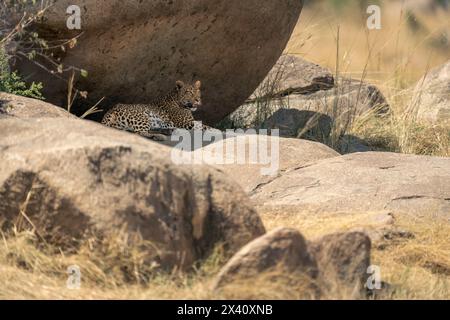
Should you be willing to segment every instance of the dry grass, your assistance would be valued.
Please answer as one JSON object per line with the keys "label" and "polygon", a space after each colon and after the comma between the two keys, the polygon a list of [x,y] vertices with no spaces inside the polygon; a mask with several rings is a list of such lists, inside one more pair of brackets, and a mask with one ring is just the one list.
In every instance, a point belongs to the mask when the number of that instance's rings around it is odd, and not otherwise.
{"label": "dry grass", "polygon": [[448,236],[450,231],[450,226],[447,220],[431,219],[423,221],[419,220],[415,221],[409,217],[405,217],[399,224],[406,228],[415,235],[415,239],[403,242],[384,250],[375,250],[373,254],[373,262],[383,266],[383,271],[386,281],[397,285],[395,292],[387,298],[416,299],[450,299],[450,240]]}
{"label": "dry grass", "polygon": [[338,26],[340,30],[340,52],[339,57],[341,74],[354,77],[358,79],[365,73],[367,81],[380,83],[389,86],[401,84],[404,88],[420,79],[431,67],[440,65],[449,60],[450,54],[447,46],[443,43],[439,45],[433,40],[440,37],[445,31],[450,32],[450,13],[442,10],[430,15],[416,12],[416,17],[421,29],[414,31],[408,21],[408,10],[402,5],[402,1],[384,0],[382,4],[382,30],[370,30],[366,28],[367,13],[354,1],[350,1],[348,5],[339,12],[324,1],[317,1],[317,6],[307,6],[303,11],[299,22],[286,51],[292,54],[298,54],[307,60],[312,61],[329,68],[334,71],[336,66],[336,37]]}
{"label": "dry grass", "polygon": [[[286,50],[290,54],[297,54],[306,59],[327,67],[339,76],[350,77],[377,85],[386,97],[391,107],[391,112],[383,117],[379,117],[370,112],[349,122],[344,118],[345,128],[338,124],[333,130],[332,136],[353,135],[366,142],[369,147],[374,150],[438,156],[450,156],[450,130],[446,127],[433,126],[418,122],[415,116],[416,106],[411,105],[413,90],[417,81],[434,67],[441,65],[450,59],[450,41],[445,42],[445,34],[450,34],[450,11],[439,10],[433,14],[412,13],[403,6],[401,1],[386,1],[382,1],[382,29],[369,31],[366,27],[367,13],[354,1],[337,11],[326,1],[318,1],[316,5],[310,5],[304,9],[300,21]],[[340,151],[335,140],[330,146]]]}
{"label": "dry grass", "polygon": [[[413,238],[400,238],[374,245],[372,253],[372,263],[381,267],[383,280],[392,285],[394,290],[381,298],[388,299],[450,299],[450,237],[450,225],[447,219],[433,217],[430,212],[429,218],[419,218],[406,215],[396,215],[395,228],[413,234]],[[370,218],[381,213],[375,212],[371,213],[351,214],[340,213],[320,214],[320,217],[313,218],[307,212],[303,215],[295,214],[283,214],[275,212],[262,214],[265,224],[268,228],[275,228],[281,226],[291,227],[299,230],[308,238],[316,238],[328,233],[355,230],[362,230],[369,231],[376,230],[378,224]]]}
{"label": "dry grass", "polygon": [[[137,281],[135,274],[149,274],[146,266],[137,262],[142,253],[136,250],[132,252],[120,241],[112,241],[107,250],[100,251],[90,250],[86,247],[75,254],[65,254],[46,247],[36,246],[36,238],[30,232],[22,232],[4,239],[0,244],[0,299],[252,299],[308,299],[312,297],[311,292],[303,288],[301,283],[286,285],[293,282],[288,277],[277,282],[271,281],[270,275],[257,276],[250,282],[236,283],[220,292],[211,290],[215,276],[224,262],[220,250],[189,274],[175,273],[154,274],[146,280]],[[397,216],[396,227],[414,233],[414,238],[395,239],[379,246],[374,246],[372,257],[373,263],[381,267],[383,280],[391,284],[394,290],[381,297],[387,299],[450,299],[450,225],[447,220],[431,219],[423,220],[405,216]],[[316,219],[298,215],[263,213],[262,217],[268,230],[281,226],[296,228],[311,239],[333,232],[375,227],[367,222],[373,213],[353,215],[337,214],[322,215]],[[82,273],[82,285],[80,289],[71,290],[66,287],[67,276],[66,269],[72,265],[78,265]],[[324,297],[328,299],[346,299],[352,297],[337,290]]]}
{"label": "dry grass", "polygon": [[360,138],[374,151],[387,151],[400,153],[449,157],[450,155],[450,131],[448,127],[423,123],[417,120],[415,116],[415,111],[417,106],[411,103],[413,95],[412,89],[406,89],[395,92],[386,90],[391,104],[391,109],[389,113],[384,115],[379,115],[369,112],[355,119],[347,133]]}

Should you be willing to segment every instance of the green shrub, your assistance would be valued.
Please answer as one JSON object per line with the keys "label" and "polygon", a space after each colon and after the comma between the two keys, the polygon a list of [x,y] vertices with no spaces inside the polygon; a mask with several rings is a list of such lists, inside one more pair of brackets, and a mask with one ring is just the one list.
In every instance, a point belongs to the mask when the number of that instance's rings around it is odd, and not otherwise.
{"label": "green shrub", "polygon": [[42,83],[37,83],[33,82],[28,86],[25,82],[17,72],[11,72],[9,66],[8,61],[8,57],[4,49],[0,46],[0,91],[4,92],[43,100],[44,98],[42,95],[41,91],[43,87]]}

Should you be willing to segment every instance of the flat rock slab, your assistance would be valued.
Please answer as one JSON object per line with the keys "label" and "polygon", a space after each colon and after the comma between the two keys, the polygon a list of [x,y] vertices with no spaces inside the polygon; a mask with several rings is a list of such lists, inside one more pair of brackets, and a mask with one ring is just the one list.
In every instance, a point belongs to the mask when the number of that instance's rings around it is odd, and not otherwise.
{"label": "flat rock slab", "polygon": [[[245,135],[228,139],[228,141],[220,141],[221,145],[213,144],[204,147],[202,151],[212,153],[219,152],[223,154],[223,158],[231,161],[227,164],[218,164],[214,166],[233,179],[248,193],[261,186],[280,176],[287,171],[296,169],[313,162],[320,160],[340,156],[337,152],[322,144],[305,140],[284,138],[261,135]],[[241,150],[239,156],[244,156],[245,161],[239,162],[241,158],[238,157],[237,150]],[[250,157],[250,152],[254,152],[255,158]],[[259,154],[267,155],[264,157],[258,157]],[[251,161],[255,159],[262,162]],[[218,148],[223,146],[223,151]]]}
{"label": "flat rock slab", "polygon": [[[58,0],[45,15],[45,20],[40,26],[40,35],[52,43],[81,34],[74,49],[54,52],[65,66],[71,65],[88,70],[88,78],[77,77],[76,82],[78,88],[89,92],[89,100],[85,107],[91,106],[103,97],[107,98],[102,106],[119,102],[126,103],[145,103],[169,91],[176,80],[190,81],[200,79],[203,84],[203,97],[204,107],[198,113],[198,118],[211,124],[217,122],[240,106],[258,86],[283,52],[297,22],[304,2],[297,0],[248,0],[244,1],[176,0],[172,1],[158,0],[129,0],[125,1],[111,0],[84,0],[76,2],[81,8],[81,30],[68,32],[66,25],[66,8],[76,3],[68,0]],[[28,80],[45,82],[43,94],[50,102],[59,105],[65,104],[67,93],[67,83],[45,73],[25,61],[19,61],[18,68],[23,74],[32,76]]]}
{"label": "flat rock slab", "polygon": [[261,212],[274,211],[297,214],[306,213],[318,215],[322,213],[359,213],[388,210],[393,213],[409,214],[426,217],[440,216],[450,218],[450,158],[444,158],[387,153],[368,152],[348,155],[318,161],[310,165],[286,172],[271,182],[261,186],[252,192],[251,196]]}

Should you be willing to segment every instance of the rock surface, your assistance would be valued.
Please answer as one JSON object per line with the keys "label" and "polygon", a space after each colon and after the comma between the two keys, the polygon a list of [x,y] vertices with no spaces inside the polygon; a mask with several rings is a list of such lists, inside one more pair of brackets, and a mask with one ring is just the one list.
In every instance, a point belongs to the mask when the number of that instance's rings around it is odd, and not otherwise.
{"label": "rock surface", "polygon": [[136,239],[151,242],[157,249],[149,255],[157,255],[156,262],[165,267],[189,267],[196,260],[205,258],[216,244],[225,244],[226,253],[231,255],[244,245],[265,232],[262,222],[245,195],[235,183],[210,167],[176,166],[171,162],[170,148],[149,141],[134,135],[103,127],[88,121],[57,118],[23,119],[12,117],[0,117],[0,225],[3,230],[9,229],[21,214],[26,215],[39,235],[48,242],[63,246],[77,246],[79,242],[92,236],[105,237],[124,231],[131,244]]}
{"label": "rock surface", "polygon": [[288,55],[272,69],[269,76],[247,102],[225,119],[224,123],[240,128],[260,127],[269,129],[278,128],[283,136],[296,137],[306,128],[319,131],[322,136],[328,136],[331,131],[331,124],[334,118],[338,125],[352,119],[357,116],[370,111],[377,113],[382,113],[388,111],[388,103],[386,99],[377,87],[359,80],[340,78],[336,83],[331,72],[321,67],[293,56]]}
{"label": "rock surface", "polygon": [[438,124],[450,126],[450,61],[444,65],[432,70],[419,81],[415,89],[412,104],[417,110],[417,116],[419,120],[434,124]]}
{"label": "rock surface", "polygon": [[23,119],[28,118],[32,118],[47,117],[51,118],[60,117],[73,118],[73,119],[77,118],[64,110],[46,102],[38,100],[14,95],[0,92],[0,115],[7,115],[12,116],[19,117]]}
{"label": "rock surface", "polygon": [[244,246],[239,252],[235,254],[221,270],[217,276],[214,286],[215,290],[225,288],[230,285],[234,285],[245,282],[257,285],[257,281],[263,279],[267,281],[279,282],[287,278],[290,282],[309,289],[313,298],[325,297],[333,291],[345,297],[358,297],[362,293],[368,277],[367,270],[370,265],[371,242],[367,235],[357,232],[328,235],[315,241],[307,242],[297,230],[286,228],[278,228]]}
{"label": "rock surface", "polygon": [[334,77],[331,71],[316,64],[307,61],[295,55],[282,55],[275,65],[260,85],[251,96],[249,100],[254,101],[255,99],[262,98],[268,95],[283,96],[295,93],[300,94],[315,92],[316,91],[329,89],[334,87]]}
{"label": "rock surface", "polygon": [[[80,2],[82,23],[80,31],[68,31],[66,24],[67,17],[66,10],[74,1],[60,0],[46,13],[45,20],[40,26],[41,34],[48,41],[67,39],[81,33],[75,49],[55,52],[65,66],[73,65],[88,71],[88,78],[77,78],[77,88],[90,92],[87,106],[91,106],[106,95],[105,106],[116,102],[131,103],[143,103],[169,91],[176,80],[191,81],[199,78],[203,84],[203,97],[204,107],[198,113],[198,118],[212,125],[233,111],[247,99],[271,69],[282,53],[298,20],[302,7],[302,0],[249,0],[243,1],[177,0],[171,1],[159,0],[143,1],[139,0],[119,1],[84,0]],[[25,61],[20,61],[18,67],[22,74],[33,75],[30,80],[45,82],[44,95],[53,103],[60,105],[67,95],[67,84],[40,71]]]}
{"label": "rock surface", "polygon": [[317,266],[311,255],[309,254],[306,241],[300,233],[294,229],[280,228],[270,232],[251,242],[245,246],[229,260],[229,261],[222,269],[216,279],[215,289],[235,281],[250,280],[259,276],[263,273],[273,272],[279,276],[283,274],[290,274],[300,276],[306,276],[305,281],[317,278]]}
{"label": "rock surface", "polygon": [[[281,176],[284,172],[298,168],[315,161],[340,156],[337,152],[322,144],[305,140],[274,137],[269,137],[262,135],[247,135],[234,138],[229,138],[228,143],[232,142],[228,148],[225,141],[222,152],[224,158],[230,160],[230,164],[223,164],[214,166],[236,181],[246,192],[250,192],[259,186],[271,181],[274,177]],[[252,160],[250,156],[250,150],[254,150],[257,155],[259,151],[267,155],[267,159],[266,163],[262,164]],[[219,149],[217,144],[212,144],[203,148],[203,152],[215,153]],[[239,162],[235,150],[245,150],[245,161]],[[276,170],[271,172],[270,167]],[[276,145],[276,150],[271,148]]]}
{"label": "rock surface", "polygon": [[370,265],[371,241],[366,234],[358,232],[352,232],[348,233],[338,233],[325,236],[320,239],[315,241],[310,244],[310,251],[315,260],[320,271],[319,279],[321,287],[328,293],[333,290],[337,293],[347,291],[346,294],[355,295],[362,291],[368,278],[367,270]]}
{"label": "rock surface", "polygon": [[273,211],[296,214],[316,215],[330,213],[361,213],[388,210],[395,214],[409,214],[417,216],[430,217],[440,216],[450,218],[450,158],[444,158],[386,153],[367,152],[354,154],[322,160],[287,172],[254,190],[251,197],[258,206],[260,212],[269,212]]}

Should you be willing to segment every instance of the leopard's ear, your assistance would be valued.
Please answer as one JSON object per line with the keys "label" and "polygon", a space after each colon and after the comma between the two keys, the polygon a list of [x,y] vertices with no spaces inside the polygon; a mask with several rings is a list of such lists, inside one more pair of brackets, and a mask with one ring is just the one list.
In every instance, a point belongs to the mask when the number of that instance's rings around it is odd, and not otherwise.
{"label": "leopard's ear", "polygon": [[200,89],[201,87],[201,80],[200,82],[199,80],[195,82],[195,87],[196,89]]}
{"label": "leopard's ear", "polygon": [[178,89],[180,89],[184,87],[185,85],[183,81],[178,80],[177,82],[176,80],[176,85]]}

